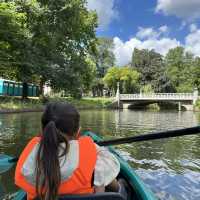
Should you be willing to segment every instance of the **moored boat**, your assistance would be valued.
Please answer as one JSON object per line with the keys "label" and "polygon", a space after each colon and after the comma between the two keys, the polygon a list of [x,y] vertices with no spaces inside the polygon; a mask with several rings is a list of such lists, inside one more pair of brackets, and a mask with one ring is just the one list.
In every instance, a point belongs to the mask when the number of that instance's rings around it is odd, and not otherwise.
{"label": "moored boat", "polygon": [[[116,156],[120,163],[120,173],[118,177],[119,178],[123,179],[127,183],[126,188],[127,186],[128,196],[127,200],[157,200],[157,199],[151,190],[147,187],[136,173],[124,159],[123,159],[121,155],[111,147],[108,147],[110,151],[111,152]],[[63,196],[58,199],[62,200],[124,200],[123,195],[122,197],[119,193],[107,192],[103,194],[78,195],[69,195]],[[92,137],[95,142],[101,141],[101,138],[99,137],[95,134],[90,131],[85,131],[81,133],[83,134],[81,135],[86,135]],[[19,190],[16,195],[14,199],[15,200],[26,200],[26,194],[23,190]]]}

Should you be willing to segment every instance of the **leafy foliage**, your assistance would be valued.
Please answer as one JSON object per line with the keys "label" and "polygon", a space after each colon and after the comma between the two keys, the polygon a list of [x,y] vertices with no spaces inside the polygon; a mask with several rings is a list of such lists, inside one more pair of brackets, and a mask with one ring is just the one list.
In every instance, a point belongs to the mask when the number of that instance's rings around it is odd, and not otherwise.
{"label": "leafy foliage", "polygon": [[108,89],[108,94],[117,89],[117,82],[120,82],[121,92],[128,93],[139,92],[139,90],[149,92],[192,92],[196,86],[200,91],[200,58],[193,55],[185,51],[184,47],[178,47],[170,50],[165,57],[154,51],[145,49],[141,50],[135,48],[132,55],[131,67],[113,67],[115,63],[115,59],[113,51],[113,40],[109,38],[96,38],[95,33],[95,29],[97,26],[97,16],[95,12],[86,10],[86,0],[32,0],[28,1],[14,0],[10,1],[2,0],[0,3],[0,76],[5,78],[23,82],[23,96],[27,97],[27,82],[39,84],[42,92],[43,84],[48,83],[55,91],[61,91],[74,97],[80,98],[83,93],[87,93],[92,90],[94,96],[103,96],[103,91],[106,85]]}
{"label": "leafy foliage", "polygon": [[194,85],[194,60],[193,55],[186,52],[185,54],[185,51],[183,47],[177,47],[173,49],[170,49],[167,55],[166,56],[167,71],[167,75],[171,81],[175,91],[180,92],[192,92],[194,88],[193,89]]}
{"label": "leafy foliage", "polygon": [[196,57],[194,61],[193,70],[193,86],[199,90],[200,92],[200,58],[198,57]]}
{"label": "leafy foliage", "polygon": [[113,40],[108,38],[99,38],[98,41],[97,46],[96,57],[97,69],[98,77],[103,78],[105,75],[107,71],[110,67],[114,66],[115,60],[114,54],[112,50],[113,48]]}
{"label": "leafy foliage", "polygon": [[112,90],[116,92],[117,84],[119,81],[120,83],[120,88],[122,93],[130,93],[137,92],[139,88],[139,84],[138,86],[139,80],[139,73],[135,70],[134,70],[129,67],[123,67],[121,68],[117,67],[113,67],[109,69],[103,80],[109,89]]}
{"label": "leafy foliage", "polygon": [[146,94],[153,94],[154,92],[154,91],[151,85],[149,84],[147,85],[145,85],[140,88],[140,92]]}
{"label": "leafy foliage", "polygon": [[107,72],[110,67],[114,66],[115,61],[115,57],[113,51],[113,40],[108,38],[98,38],[96,47],[95,51],[95,55],[93,57],[96,63],[96,77],[93,82],[92,85],[92,90],[93,96],[103,96],[103,92],[104,86],[103,78]]}
{"label": "leafy foliage", "polygon": [[89,68],[87,60],[88,54],[92,54],[96,42],[95,29],[97,25],[96,13],[88,11],[84,0],[70,0],[66,1],[60,0],[46,1],[42,0],[22,1],[15,0],[11,2],[6,2],[0,3],[0,15],[1,19],[0,30],[0,41],[1,45],[0,54],[1,62],[3,67],[2,74],[5,70],[8,78],[13,78],[14,77],[18,80],[23,82],[34,81],[40,83],[42,88],[43,84],[48,81],[52,87],[61,90],[69,91],[73,94],[82,89],[81,88],[86,82],[84,77],[88,74]]}
{"label": "leafy foliage", "polygon": [[150,51],[147,49],[140,50],[135,48],[133,52],[132,58],[132,62],[131,64],[134,69],[141,73],[140,83],[142,86],[150,84],[155,92],[166,92],[170,86],[169,80],[167,78],[165,74],[165,67],[162,55],[161,55],[153,50]]}

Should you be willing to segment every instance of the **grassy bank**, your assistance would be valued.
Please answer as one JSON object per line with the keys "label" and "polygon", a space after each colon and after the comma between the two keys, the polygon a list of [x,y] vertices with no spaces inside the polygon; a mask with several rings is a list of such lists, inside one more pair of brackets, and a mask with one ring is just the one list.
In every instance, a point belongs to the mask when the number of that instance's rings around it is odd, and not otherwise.
{"label": "grassy bank", "polygon": [[28,99],[25,101],[23,101],[19,98],[9,97],[0,97],[0,112],[8,112],[33,111],[37,111],[42,110],[47,102],[53,102],[57,101],[68,102],[72,104],[79,109],[99,109],[106,108],[112,101],[112,99],[106,98],[83,98],[79,100],[71,98],[51,98],[45,99],[45,101],[38,98],[32,99]]}
{"label": "grassy bank", "polygon": [[195,108],[196,111],[200,111],[200,99],[198,99],[196,103]]}
{"label": "grassy bank", "polygon": [[71,103],[72,104],[76,107],[80,109],[99,109],[106,108],[112,103],[112,99],[108,98],[91,98],[87,97],[89,98],[83,98],[79,100],[71,98],[66,98],[66,101]]}
{"label": "grassy bank", "polygon": [[43,109],[44,105],[41,100],[37,99],[27,99],[26,101],[22,101],[20,98],[12,97],[0,97],[0,112],[9,112],[28,111],[35,110],[35,111]]}

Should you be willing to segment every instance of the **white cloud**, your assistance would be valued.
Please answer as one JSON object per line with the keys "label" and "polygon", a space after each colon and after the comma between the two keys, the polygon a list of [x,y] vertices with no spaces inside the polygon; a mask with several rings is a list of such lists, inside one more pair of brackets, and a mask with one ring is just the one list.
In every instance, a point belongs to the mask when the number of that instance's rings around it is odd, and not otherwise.
{"label": "white cloud", "polygon": [[121,38],[116,37],[113,39],[114,45],[114,50],[113,50],[116,60],[116,64],[120,66],[128,64],[131,61],[132,53],[135,47],[140,47],[142,42],[136,38],[133,38],[128,41],[124,42],[120,39]]}
{"label": "white cloud", "polygon": [[137,32],[136,36],[141,39],[150,38],[157,38],[159,36],[158,32],[155,31],[152,27],[148,28],[139,27],[139,31]]}
{"label": "white cloud", "polygon": [[116,64],[120,66],[128,64],[131,60],[132,54],[134,48],[143,49],[147,49],[151,50],[153,49],[163,55],[167,53],[169,49],[174,48],[180,45],[180,42],[175,39],[173,39],[166,37],[162,36],[162,33],[168,32],[168,30],[169,30],[167,26],[162,26],[156,30],[152,28],[142,28],[140,27],[138,33],[137,31],[136,36],[125,42],[123,42],[120,38],[116,37],[114,39],[114,49],[113,51],[115,55],[116,59]]}
{"label": "white cloud", "polygon": [[120,66],[126,65],[127,64],[131,61],[132,53],[134,49],[134,48],[143,49],[147,49],[151,50],[153,49],[163,55],[165,55],[168,51],[169,49],[174,48],[180,45],[180,42],[175,39],[166,38],[156,39],[149,39],[142,41],[136,38],[133,38],[128,41],[124,42],[117,37],[115,37],[114,40],[114,52],[116,59],[116,64]]}
{"label": "white cloud", "polygon": [[185,45],[186,51],[189,51],[193,53],[194,55],[199,56],[200,56],[200,29],[196,29],[198,28],[196,26],[189,29],[191,30],[190,34],[187,35],[185,39]]}
{"label": "white cloud", "polygon": [[108,27],[112,20],[116,19],[118,17],[118,13],[116,9],[114,7],[115,0],[87,0],[87,8],[90,10],[95,10],[97,13],[98,17],[99,27],[100,29],[104,29]]}
{"label": "white cloud", "polygon": [[[115,55],[116,59],[116,64],[120,66],[126,65],[127,64],[131,62],[132,55],[134,48],[143,49],[147,49],[151,50],[153,49],[157,52],[165,56],[169,49],[174,48],[178,46],[182,46],[184,47],[186,51],[188,51],[192,53],[196,56],[200,56],[200,28],[198,28],[196,24],[191,24],[189,27],[190,32],[188,34],[185,38],[185,42],[183,43],[174,38],[166,37],[161,34],[161,32],[168,32],[169,29],[163,26],[159,28],[156,30],[152,28],[142,28],[140,27],[138,33],[137,31],[136,36],[132,37],[130,40],[123,42],[120,38],[116,37],[114,39],[114,49],[113,51]],[[145,34],[139,34],[141,30],[145,30],[144,31]],[[150,31],[145,31],[148,30]]]}
{"label": "white cloud", "polygon": [[168,33],[169,31],[169,29],[167,25],[163,25],[165,26],[161,26],[159,29],[160,32],[163,33]]}
{"label": "white cloud", "polygon": [[174,15],[178,17],[188,21],[200,18],[200,0],[157,0],[156,12],[161,12],[165,14],[166,15]]}
{"label": "white cloud", "polygon": [[196,24],[192,24],[189,26],[190,32],[195,32],[197,29],[197,25]]}
{"label": "white cloud", "polygon": [[158,52],[163,55],[165,55],[168,51],[169,49],[174,48],[180,45],[180,42],[175,39],[167,38],[163,38],[159,39],[151,39],[144,41],[143,42],[140,48],[145,49],[149,49],[149,50],[153,49],[157,52]]}
{"label": "white cloud", "polygon": [[168,26],[165,25],[160,27],[159,26],[158,30],[156,30],[152,27],[146,27],[148,28],[141,27],[137,28],[139,29],[137,33],[136,32],[136,37],[140,38],[141,39],[155,38],[159,38],[158,37],[169,32],[169,30]]}

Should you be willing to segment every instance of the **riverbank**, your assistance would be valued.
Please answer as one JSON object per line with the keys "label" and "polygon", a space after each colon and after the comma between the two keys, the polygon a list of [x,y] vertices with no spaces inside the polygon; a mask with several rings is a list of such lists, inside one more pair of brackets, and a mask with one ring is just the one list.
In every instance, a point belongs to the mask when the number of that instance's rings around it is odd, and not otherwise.
{"label": "riverbank", "polygon": [[200,99],[198,99],[195,106],[195,111],[196,111],[200,112]]}
{"label": "riverbank", "polygon": [[25,100],[27,101],[23,101],[19,98],[13,97],[0,97],[0,113],[8,113],[27,112],[34,112],[41,111],[43,110],[46,103],[51,102],[60,101],[64,102],[68,102],[74,105],[76,108],[81,109],[101,109],[106,108],[112,103],[112,99],[110,98],[83,98],[79,100],[71,98],[48,98],[44,100],[45,99],[42,100],[38,98],[30,99]]}
{"label": "riverbank", "polygon": [[[112,104],[112,100],[111,98],[95,97],[97,98],[86,97],[78,100],[69,97],[65,98],[48,98],[44,100],[45,99],[42,100],[38,98],[30,98],[25,101],[23,101],[19,98],[13,97],[0,97],[0,113],[8,113],[29,112],[39,112],[43,111],[44,107],[45,106],[47,102],[52,102],[59,101],[68,102],[74,105],[76,108],[81,109],[101,109],[110,108],[111,102]],[[151,110],[158,111],[162,109],[166,109],[167,107],[166,105],[162,106],[161,107],[156,104],[152,104],[146,107],[147,110]],[[200,100],[198,100],[195,106],[194,111],[200,111]]]}

